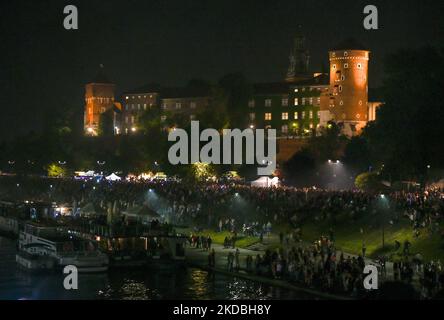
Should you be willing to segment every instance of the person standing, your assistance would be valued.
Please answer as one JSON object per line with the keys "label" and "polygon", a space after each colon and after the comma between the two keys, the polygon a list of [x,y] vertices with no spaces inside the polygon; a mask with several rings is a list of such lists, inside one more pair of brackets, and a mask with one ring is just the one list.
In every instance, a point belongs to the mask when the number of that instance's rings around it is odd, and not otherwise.
{"label": "person standing", "polygon": [[366,245],[364,240],[362,243],[362,258],[365,259],[366,251]]}
{"label": "person standing", "polygon": [[239,271],[240,267],[240,253],[239,249],[236,249],[235,256],[235,270],[238,271]]}
{"label": "person standing", "polygon": [[212,239],[211,239],[210,235],[208,235],[207,240],[207,247],[209,251],[211,248],[212,243]]}

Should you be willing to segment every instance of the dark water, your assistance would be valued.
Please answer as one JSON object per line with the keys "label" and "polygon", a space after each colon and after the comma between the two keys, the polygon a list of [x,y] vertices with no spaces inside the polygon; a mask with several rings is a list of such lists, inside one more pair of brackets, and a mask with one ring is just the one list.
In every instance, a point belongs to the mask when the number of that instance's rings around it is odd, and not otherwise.
{"label": "dark water", "polygon": [[15,261],[16,241],[0,237],[0,299],[124,299],[132,300],[139,299],[155,300],[160,299],[313,299],[314,297],[298,292],[267,286],[251,281],[210,273],[194,268],[173,271],[150,269],[135,271],[116,271],[104,274],[79,274],[78,290],[65,290],[63,286],[63,274],[32,275],[25,271],[18,269]]}

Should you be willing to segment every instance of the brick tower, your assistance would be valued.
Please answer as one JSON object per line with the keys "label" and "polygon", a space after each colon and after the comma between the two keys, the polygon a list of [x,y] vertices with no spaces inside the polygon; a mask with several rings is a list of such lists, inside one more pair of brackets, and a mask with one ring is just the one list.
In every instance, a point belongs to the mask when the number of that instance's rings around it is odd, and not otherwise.
{"label": "brick tower", "polygon": [[330,119],[341,125],[344,134],[351,136],[359,133],[363,127],[368,123],[368,71],[369,51],[359,44],[352,40],[348,40],[329,51],[330,71],[330,81],[328,105],[321,106],[321,111],[329,110]]}
{"label": "brick tower", "polygon": [[99,71],[96,77],[89,83],[85,84],[85,98],[84,121],[84,126],[85,134],[94,136],[98,135],[100,119],[101,114],[113,108],[114,102],[115,85],[111,82],[108,79],[104,74],[103,65],[100,65]]}

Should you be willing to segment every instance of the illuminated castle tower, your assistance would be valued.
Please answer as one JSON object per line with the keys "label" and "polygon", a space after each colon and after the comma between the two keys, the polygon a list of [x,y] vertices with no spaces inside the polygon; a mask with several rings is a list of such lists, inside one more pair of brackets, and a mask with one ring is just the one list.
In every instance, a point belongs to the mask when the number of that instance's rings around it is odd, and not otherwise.
{"label": "illuminated castle tower", "polygon": [[332,120],[339,124],[342,128],[342,132],[349,136],[359,133],[363,127],[368,123],[368,71],[369,51],[364,48],[353,40],[349,40],[329,51],[330,71],[330,85],[328,95],[328,99],[324,98],[325,103],[321,103],[321,122]]}
{"label": "illuminated castle tower", "polygon": [[288,82],[294,82],[300,80],[304,80],[310,78],[310,75],[308,74],[309,60],[309,53],[306,47],[305,41],[305,37],[299,29],[294,39],[294,46],[290,55],[289,60],[290,61],[289,66],[287,73],[286,80]]}
{"label": "illuminated castle tower", "polygon": [[92,82],[85,85],[85,98],[84,121],[84,126],[85,134],[92,135],[98,135],[100,119],[101,114],[109,110],[114,108],[114,99],[115,85],[108,80],[103,71],[103,65],[100,65],[100,69],[99,72]]}

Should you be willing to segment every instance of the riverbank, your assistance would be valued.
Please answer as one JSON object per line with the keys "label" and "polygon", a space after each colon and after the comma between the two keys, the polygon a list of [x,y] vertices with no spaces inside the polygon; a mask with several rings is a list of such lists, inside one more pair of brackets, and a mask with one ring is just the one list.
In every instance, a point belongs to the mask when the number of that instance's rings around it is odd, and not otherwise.
{"label": "riverbank", "polygon": [[[227,249],[217,243],[211,246],[215,251],[216,258],[215,261],[215,267],[208,267],[208,256],[209,252],[200,248],[188,247],[186,251],[187,265],[191,267],[195,267],[204,270],[220,273],[229,276],[236,277],[264,284],[281,288],[301,292],[313,296],[314,300],[318,299],[331,300],[353,300],[352,297],[338,295],[294,285],[284,280],[269,278],[248,273],[242,268],[237,272],[232,272],[227,270],[227,257],[229,252],[235,252],[236,249]],[[249,255],[253,257],[259,254],[264,254],[264,251],[260,250],[252,250],[238,247],[241,264],[245,263],[246,257]]]}

